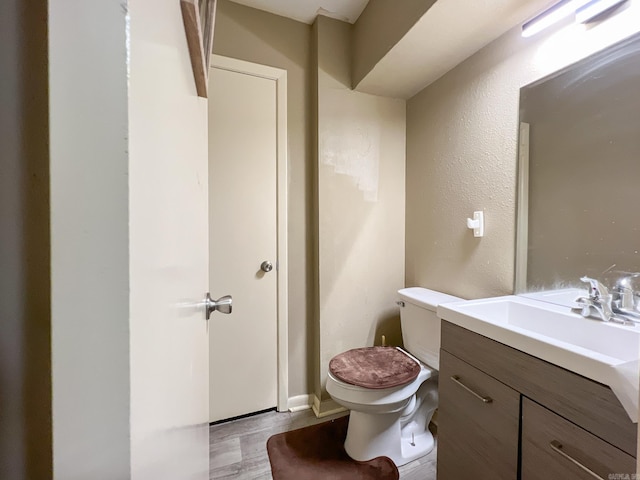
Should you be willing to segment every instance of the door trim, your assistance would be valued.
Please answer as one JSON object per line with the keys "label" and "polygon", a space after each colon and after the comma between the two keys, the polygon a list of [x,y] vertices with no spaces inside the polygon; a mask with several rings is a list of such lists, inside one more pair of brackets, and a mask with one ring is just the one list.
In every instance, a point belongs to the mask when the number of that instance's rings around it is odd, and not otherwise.
{"label": "door trim", "polygon": [[277,411],[286,411],[288,407],[288,265],[287,226],[288,222],[287,159],[288,142],[287,135],[287,71],[282,69],[258,64],[214,54],[211,56],[210,67],[274,80],[276,85],[277,138],[276,142],[277,154],[276,194],[277,236],[277,329]]}

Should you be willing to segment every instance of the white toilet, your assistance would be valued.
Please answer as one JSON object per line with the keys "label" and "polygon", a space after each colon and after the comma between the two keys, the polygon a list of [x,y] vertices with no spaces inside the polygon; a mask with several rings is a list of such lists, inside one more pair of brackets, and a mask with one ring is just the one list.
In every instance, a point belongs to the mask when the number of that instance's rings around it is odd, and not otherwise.
{"label": "white toilet", "polygon": [[[437,383],[437,371],[439,367],[440,332],[440,320],[436,315],[436,308],[439,304],[462,300],[456,297],[419,287],[399,289],[402,334],[405,350],[390,351],[379,347],[355,349],[336,356],[331,362],[326,387],[328,392],[337,403],[351,410],[345,446],[346,453],[355,460],[364,461],[380,456],[388,456],[398,467],[429,453],[434,448],[434,438],[427,427],[438,404]],[[352,377],[339,367],[346,365],[342,360],[346,354],[351,364],[366,366],[378,356],[380,361],[376,366],[377,373],[372,377],[382,379],[372,388],[369,383],[360,381],[362,372],[355,368]],[[385,382],[393,383],[404,382],[387,388]],[[389,355],[395,356],[393,361],[388,360]],[[399,375],[398,368],[404,369]]]}

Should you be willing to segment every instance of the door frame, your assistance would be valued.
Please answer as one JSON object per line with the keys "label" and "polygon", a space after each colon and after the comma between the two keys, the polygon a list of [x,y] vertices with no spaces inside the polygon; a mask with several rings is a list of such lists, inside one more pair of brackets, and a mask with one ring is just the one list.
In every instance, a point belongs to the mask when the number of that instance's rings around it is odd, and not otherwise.
{"label": "door frame", "polygon": [[287,74],[286,70],[214,54],[211,56],[210,67],[259,77],[274,80],[276,84],[276,136],[277,162],[276,183],[276,204],[277,259],[276,264],[277,284],[277,411],[284,411],[288,410],[288,265],[287,226],[288,222],[287,159],[288,144],[287,131]]}

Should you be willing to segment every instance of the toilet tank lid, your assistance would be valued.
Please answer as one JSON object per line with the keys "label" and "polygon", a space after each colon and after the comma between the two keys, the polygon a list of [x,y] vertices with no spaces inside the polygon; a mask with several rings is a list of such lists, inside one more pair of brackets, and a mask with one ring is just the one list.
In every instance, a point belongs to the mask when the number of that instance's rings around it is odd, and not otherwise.
{"label": "toilet tank lid", "polygon": [[420,287],[411,287],[398,290],[398,293],[401,299],[413,304],[432,311],[436,311],[437,306],[441,304],[460,301],[464,299],[440,292]]}

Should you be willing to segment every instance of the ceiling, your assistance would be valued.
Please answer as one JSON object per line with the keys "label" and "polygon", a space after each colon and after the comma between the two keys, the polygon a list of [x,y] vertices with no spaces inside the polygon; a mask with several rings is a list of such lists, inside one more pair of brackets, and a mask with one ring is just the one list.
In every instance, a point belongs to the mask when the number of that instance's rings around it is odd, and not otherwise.
{"label": "ceiling", "polygon": [[356,87],[357,90],[378,95],[408,99],[482,48],[514,27],[530,19],[558,0],[439,0],[422,16],[397,44],[393,46]]}
{"label": "ceiling", "polygon": [[236,3],[262,10],[309,24],[313,23],[318,13],[345,21],[353,24],[358,18],[367,4],[369,0],[231,0]]}
{"label": "ceiling", "polygon": [[[489,43],[515,26],[524,23],[559,0],[436,0],[427,11],[392,48],[383,55],[355,88],[359,91],[378,95],[408,99]],[[354,23],[365,8],[369,0],[230,0],[241,4],[311,24],[319,14]],[[384,0],[390,2],[403,0]]]}

